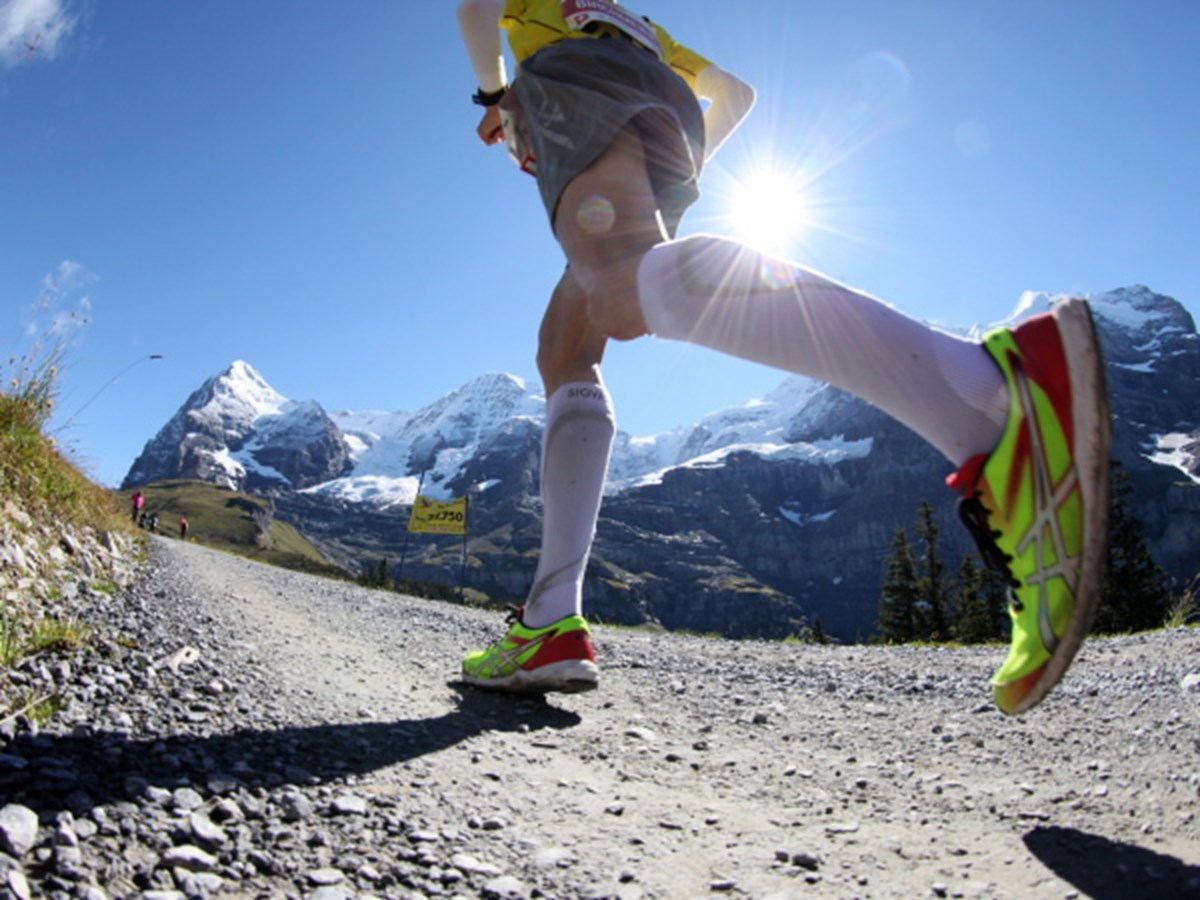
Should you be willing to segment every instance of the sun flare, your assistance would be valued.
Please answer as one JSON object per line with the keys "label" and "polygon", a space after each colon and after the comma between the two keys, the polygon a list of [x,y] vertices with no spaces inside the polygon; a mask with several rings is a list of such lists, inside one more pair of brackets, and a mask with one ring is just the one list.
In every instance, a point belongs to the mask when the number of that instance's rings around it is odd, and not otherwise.
{"label": "sun flare", "polygon": [[811,209],[806,196],[806,179],[802,172],[786,172],[769,168],[761,168],[740,179],[730,194],[728,202],[728,217],[735,237],[760,249],[779,252],[785,251],[800,239],[810,224]]}

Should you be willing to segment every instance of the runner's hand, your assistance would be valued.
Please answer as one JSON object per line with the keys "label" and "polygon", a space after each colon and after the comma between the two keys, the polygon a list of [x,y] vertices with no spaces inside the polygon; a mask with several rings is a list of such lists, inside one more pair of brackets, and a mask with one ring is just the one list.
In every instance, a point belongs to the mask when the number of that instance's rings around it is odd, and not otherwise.
{"label": "runner's hand", "polygon": [[477,128],[477,134],[486,145],[490,146],[504,141],[504,133],[498,106],[490,106],[485,108],[484,114]]}

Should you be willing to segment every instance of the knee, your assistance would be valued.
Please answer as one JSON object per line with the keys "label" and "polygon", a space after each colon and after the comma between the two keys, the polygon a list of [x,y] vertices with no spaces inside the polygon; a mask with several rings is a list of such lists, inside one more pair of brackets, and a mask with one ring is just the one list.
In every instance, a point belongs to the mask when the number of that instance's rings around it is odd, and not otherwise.
{"label": "knee", "polygon": [[618,265],[607,268],[604,272],[585,282],[588,318],[598,330],[609,338],[622,341],[630,340],[646,335],[648,331],[640,305],[638,282],[639,265],[642,257],[637,256]]}

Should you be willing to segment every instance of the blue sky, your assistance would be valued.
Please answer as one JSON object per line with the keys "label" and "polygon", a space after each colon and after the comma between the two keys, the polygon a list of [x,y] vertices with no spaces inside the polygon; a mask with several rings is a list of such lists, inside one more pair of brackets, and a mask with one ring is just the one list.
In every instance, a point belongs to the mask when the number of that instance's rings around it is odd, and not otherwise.
{"label": "blue sky", "polygon": [[[54,429],[84,470],[103,483],[116,484],[141,449],[197,386],[236,359],[247,359],[282,394],[335,409],[416,409],[485,371],[506,371],[534,380],[534,337],[546,298],[563,265],[530,179],[475,138],[474,80],[454,24],[454,2],[100,2],[96,0],[0,0],[0,353],[20,356],[40,338],[62,337],[67,350]],[[1005,318],[1024,290],[1096,292],[1140,282],[1200,310],[1198,258],[1200,3],[1094,0],[845,0],[841,2],[646,0],[631,6],[757,88],[759,105],[705,174],[705,196],[684,221],[683,231],[739,231],[745,187],[767,168],[793,179],[785,211],[800,210],[775,242],[783,253],[924,319],[960,326]],[[767,393],[781,374],[683,345],[644,340],[610,348],[605,371],[622,429],[643,436]]]}

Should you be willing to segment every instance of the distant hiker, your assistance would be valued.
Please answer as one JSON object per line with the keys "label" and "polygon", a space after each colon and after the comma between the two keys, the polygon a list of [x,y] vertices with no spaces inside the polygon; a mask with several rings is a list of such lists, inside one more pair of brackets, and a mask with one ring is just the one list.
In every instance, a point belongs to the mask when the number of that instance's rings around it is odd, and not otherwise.
{"label": "distant hiker", "polygon": [[145,504],[145,496],[141,490],[137,490],[131,497],[131,517],[133,522],[140,524],[140,517]]}
{"label": "distant hiker", "polygon": [[[1030,709],[1059,681],[1088,631],[1105,556],[1109,420],[1103,365],[1088,305],[1071,298],[1048,313],[969,341],[906,317],[877,299],[736,241],[708,233],[675,238],[683,212],[697,199],[701,168],[750,111],[755,93],[745,82],[675,41],[660,25],[610,0],[459,0],[456,17],[479,88],[471,99],[484,110],[475,132],[486,145],[504,144],[523,170],[534,176],[553,231],[567,262],[542,319],[536,358],[547,396],[541,463],[542,547],[531,591],[502,640],[463,659],[463,677],[470,684],[510,691],[584,691],[598,686],[596,656],[582,608],[582,590],[615,431],[613,406],[599,371],[606,343],[649,335],[679,340],[830,383],[873,404],[932,444],[956,471],[947,481],[960,495],[962,517],[988,562],[1011,586],[1012,651],[993,679],[995,703],[1008,714]],[[496,226],[496,247],[511,255],[528,245]],[[509,83],[499,32],[505,31],[518,71]]]}
{"label": "distant hiker", "polygon": [[186,539],[189,525],[186,517],[181,515],[179,521],[179,531],[181,539]]}

